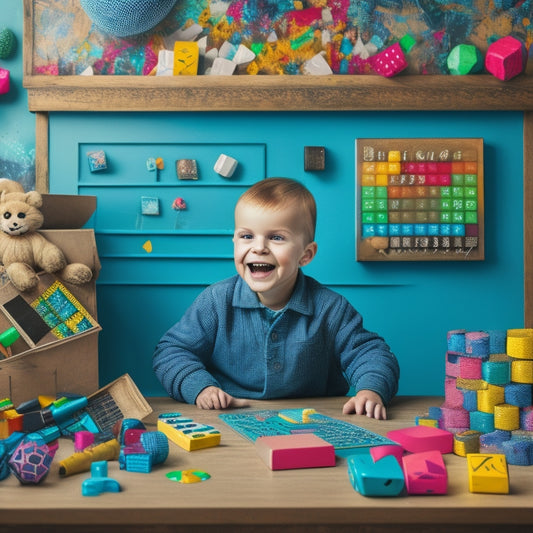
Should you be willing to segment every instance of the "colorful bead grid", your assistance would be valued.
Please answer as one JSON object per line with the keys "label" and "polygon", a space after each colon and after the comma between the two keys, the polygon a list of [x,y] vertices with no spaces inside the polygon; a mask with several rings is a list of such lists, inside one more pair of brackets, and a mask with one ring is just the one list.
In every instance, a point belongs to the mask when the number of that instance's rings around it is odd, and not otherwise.
{"label": "colorful bead grid", "polygon": [[418,149],[410,142],[411,148],[403,150],[400,143],[391,139],[387,144],[394,149],[365,144],[358,148],[359,166],[359,241],[368,241],[374,249],[385,251],[391,259],[405,251],[422,253],[435,252],[439,254],[467,253],[478,249],[480,242],[480,197],[483,193],[479,178],[483,168],[476,150],[445,149],[446,140],[439,140],[437,149]]}

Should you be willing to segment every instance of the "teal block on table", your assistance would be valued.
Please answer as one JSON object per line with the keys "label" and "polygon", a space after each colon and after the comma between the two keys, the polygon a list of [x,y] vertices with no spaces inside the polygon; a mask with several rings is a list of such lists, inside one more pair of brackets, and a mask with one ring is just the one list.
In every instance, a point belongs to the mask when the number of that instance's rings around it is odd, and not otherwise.
{"label": "teal block on table", "polygon": [[427,224],[415,224],[414,229],[414,234],[418,236],[424,236],[428,234],[427,231]]}
{"label": "teal block on table", "polygon": [[399,464],[397,459],[392,455],[388,455],[375,462],[369,453],[355,455],[349,456],[347,460],[348,466],[348,473],[350,481],[354,489],[364,496],[368,496],[391,497],[398,496],[403,492],[405,485],[403,471]]}
{"label": "teal block on table", "polygon": [[451,225],[446,223],[442,223],[441,225],[440,223],[440,236],[450,236],[451,234]]}
{"label": "teal block on table", "polygon": [[439,234],[439,224],[428,224],[427,229],[428,233],[426,233],[430,236],[438,236]]}

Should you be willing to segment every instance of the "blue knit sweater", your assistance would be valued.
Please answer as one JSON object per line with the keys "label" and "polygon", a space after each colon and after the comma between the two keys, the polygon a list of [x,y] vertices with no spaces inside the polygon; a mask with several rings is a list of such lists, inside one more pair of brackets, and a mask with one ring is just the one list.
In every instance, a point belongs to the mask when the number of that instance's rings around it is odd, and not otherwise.
{"label": "blue knit sweater", "polygon": [[291,298],[283,311],[274,313],[260,304],[257,296],[238,275],[211,285],[200,294],[178,323],[171,327],[158,342],[153,359],[153,370],[170,396],[179,401],[194,403],[198,394],[207,386],[217,386],[236,398],[264,399],[345,395],[351,386],[356,390],[367,389],[377,392],[387,404],[397,392],[399,376],[399,364],[382,337],[364,329],[362,317],[344,297],[300,272]]}

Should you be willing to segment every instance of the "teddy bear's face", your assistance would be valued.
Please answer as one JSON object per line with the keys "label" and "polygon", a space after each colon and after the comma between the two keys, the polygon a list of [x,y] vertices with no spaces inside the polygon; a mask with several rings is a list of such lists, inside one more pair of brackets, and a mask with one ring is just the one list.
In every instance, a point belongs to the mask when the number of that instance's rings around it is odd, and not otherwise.
{"label": "teddy bear's face", "polygon": [[6,235],[13,236],[23,235],[27,233],[38,229],[43,224],[43,215],[36,207],[20,200],[9,200],[6,202],[0,201],[0,228]]}

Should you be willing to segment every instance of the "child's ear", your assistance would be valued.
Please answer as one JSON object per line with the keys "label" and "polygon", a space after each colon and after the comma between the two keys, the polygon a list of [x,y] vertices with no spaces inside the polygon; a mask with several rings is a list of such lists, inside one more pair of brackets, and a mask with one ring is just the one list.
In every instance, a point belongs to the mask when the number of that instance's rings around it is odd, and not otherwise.
{"label": "child's ear", "polygon": [[317,243],[313,241],[307,245],[301,258],[299,262],[299,265],[303,267],[304,266],[310,263],[315,256],[317,252]]}

